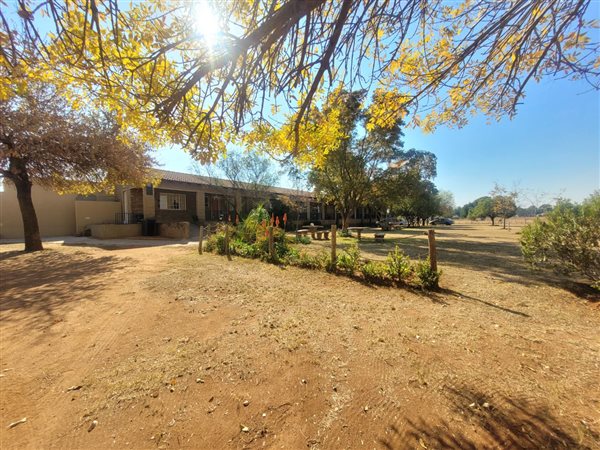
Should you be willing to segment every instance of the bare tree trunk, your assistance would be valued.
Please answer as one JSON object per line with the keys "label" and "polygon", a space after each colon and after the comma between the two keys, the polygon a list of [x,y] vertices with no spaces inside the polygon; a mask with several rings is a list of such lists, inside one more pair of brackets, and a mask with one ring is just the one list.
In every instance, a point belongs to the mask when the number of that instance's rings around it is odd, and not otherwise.
{"label": "bare tree trunk", "polygon": [[25,250],[27,252],[39,251],[43,250],[37,217],[32,200],[32,183],[29,181],[27,173],[23,170],[22,172],[14,176],[8,177],[14,182],[17,192],[17,196],[21,212],[24,230]]}
{"label": "bare tree trunk", "polygon": [[342,211],[342,232],[347,233],[350,211]]}
{"label": "bare tree trunk", "polygon": [[493,227],[495,224],[495,217],[491,217],[492,225]]}

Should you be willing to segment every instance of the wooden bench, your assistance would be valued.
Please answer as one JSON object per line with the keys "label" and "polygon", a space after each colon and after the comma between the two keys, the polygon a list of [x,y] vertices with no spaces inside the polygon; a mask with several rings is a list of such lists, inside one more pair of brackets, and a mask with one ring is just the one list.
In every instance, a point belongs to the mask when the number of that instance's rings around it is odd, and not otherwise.
{"label": "wooden bench", "polygon": [[384,241],[385,233],[377,232],[375,233],[374,234],[374,241],[377,242],[382,242]]}
{"label": "wooden bench", "polygon": [[330,239],[329,238],[329,235],[330,231],[323,231],[325,241],[326,240]]}

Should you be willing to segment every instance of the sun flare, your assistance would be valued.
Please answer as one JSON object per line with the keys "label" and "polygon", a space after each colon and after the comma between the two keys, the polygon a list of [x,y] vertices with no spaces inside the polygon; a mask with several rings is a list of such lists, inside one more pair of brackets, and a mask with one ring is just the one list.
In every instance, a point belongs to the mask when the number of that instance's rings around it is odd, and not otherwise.
{"label": "sun flare", "polygon": [[206,0],[200,0],[194,4],[192,10],[195,30],[209,45],[213,44],[217,36],[221,30],[219,15],[216,12],[216,3]]}

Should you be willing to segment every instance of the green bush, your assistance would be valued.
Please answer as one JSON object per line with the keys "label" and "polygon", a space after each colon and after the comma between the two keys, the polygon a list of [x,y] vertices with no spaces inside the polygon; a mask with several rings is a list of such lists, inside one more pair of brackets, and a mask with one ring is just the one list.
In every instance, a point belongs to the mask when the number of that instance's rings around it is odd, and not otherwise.
{"label": "green bush", "polygon": [[270,219],[269,213],[262,205],[258,205],[256,208],[252,209],[246,218],[238,225],[237,232],[241,240],[247,243],[254,243],[261,235],[264,236],[265,229],[262,225],[263,223],[268,223]]}
{"label": "green bush", "polygon": [[298,252],[297,257],[293,259],[293,265],[304,268],[321,270],[326,269],[331,265],[329,255],[324,251],[319,252],[315,255],[312,255],[306,252],[302,251],[303,252]]}
{"label": "green bush", "polygon": [[301,236],[296,236],[295,241],[297,243],[304,245],[308,245],[311,243],[311,239],[307,236],[305,236],[299,235]]}
{"label": "green bush", "polygon": [[378,261],[368,261],[360,267],[360,271],[365,279],[370,282],[381,282],[385,281],[389,279],[388,265],[386,263]]}
{"label": "green bush", "polygon": [[403,251],[396,245],[394,251],[389,253],[387,259],[388,271],[391,278],[395,281],[405,283],[409,281],[413,274],[414,270],[409,257],[403,253]]}
{"label": "green bush", "polygon": [[300,251],[294,247],[290,247],[285,255],[283,256],[282,261],[284,264],[288,265],[299,266],[298,262],[300,258]]}
{"label": "green bush", "polygon": [[232,254],[238,255],[242,257],[251,258],[258,258],[261,256],[261,252],[260,248],[258,248],[256,244],[249,244],[239,239],[235,239],[237,240],[231,242],[230,246]]}
{"label": "green bush", "polygon": [[562,201],[542,220],[538,219],[522,229],[520,242],[522,253],[527,261],[534,267],[550,267],[564,274],[578,273],[591,280],[591,286],[600,291],[600,191],[596,191],[580,205],[574,205],[568,202]]}
{"label": "green bush", "polygon": [[342,272],[348,274],[352,274],[359,269],[360,255],[360,250],[357,243],[352,243],[347,249],[337,256],[336,268]]}
{"label": "green bush", "polygon": [[414,265],[414,270],[418,280],[420,286],[425,289],[430,289],[437,288],[442,272],[441,270],[435,271],[431,268],[431,265],[429,259],[417,261]]}
{"label": "green bush", "polygon": [[209,252],[215,252],[219,254],[225,254],[225,235],[224,231],[219,231],[214,234],[210,235],[206,241],[205,250]]}

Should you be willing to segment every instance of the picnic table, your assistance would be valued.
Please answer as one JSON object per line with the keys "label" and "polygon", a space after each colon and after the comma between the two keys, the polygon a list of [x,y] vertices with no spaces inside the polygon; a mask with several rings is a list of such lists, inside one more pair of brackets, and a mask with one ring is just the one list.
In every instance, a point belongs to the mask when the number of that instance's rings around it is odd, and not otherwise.
{"label": "picnic table", "polygon": [[361,240],[361,233],[365,230],[369,229],[369,227],[348,227],[348,231],[351,231],[356,232],[357,238],[359,240]]}
{"label": "picnic table", "polygon": [[316,236],[315,233],[324,226],[311,224],[303,227],[305,229],[309,230],[311,237],[313,240],[316,239]]}

